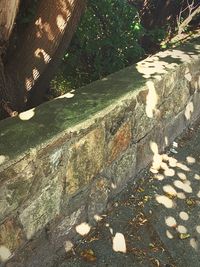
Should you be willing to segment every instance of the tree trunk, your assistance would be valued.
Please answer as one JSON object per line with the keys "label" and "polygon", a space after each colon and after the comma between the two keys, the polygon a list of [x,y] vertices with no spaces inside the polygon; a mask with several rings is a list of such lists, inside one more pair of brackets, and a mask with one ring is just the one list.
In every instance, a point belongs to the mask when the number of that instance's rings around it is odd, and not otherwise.
{"label": "tree trunk", "polygon": [[43,98],[50,80],[53,76],[64,53],[69,44],[78,24],[80,18],[85,8],[86,0],[42,0],[39,4],[36,16],[34,21],[27,30],[22,41],[20,39],[21,47],[17,52],[8,62],[6,66],[7,73],[12,76],[12,78],[15,82],[15,101],[14,106],[20,111],[27,107],[31,107],[39,104],[43,102]]}
{"label": "tree trunk", "polygon": [[19,5],[20,0],[0,0],[0,39],[6,42],[7,41],[8,41],[14,25],[15,20]]}
{"label": "tree trunk", "polygon": [[2,56],[5,51],[6,46],[10,36],[13,29],[15,20],[19,5],[20,0],[0,0],[0,118],[2,118],[9,115],[12,116],[16,115],[16,112],[13,111],[11,106],[12,98],[10,94],[9,93],[9,86],[7,82],[6,75],[4,69],[4,65],[2,60]]}

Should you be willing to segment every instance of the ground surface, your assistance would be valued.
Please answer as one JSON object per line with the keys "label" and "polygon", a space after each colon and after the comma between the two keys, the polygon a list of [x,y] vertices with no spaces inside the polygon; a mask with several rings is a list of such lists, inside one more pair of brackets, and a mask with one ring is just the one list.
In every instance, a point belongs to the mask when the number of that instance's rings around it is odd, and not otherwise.
{"label": "ground surface", "polygon": [[[189,266],[196,267],[200,266],[200,256],[199,251],[200,237],[200,148],[200,129],[197,123],[194,128],[190,128],[178,139],[167,153],[171,160],[165,156],[163,161],[166,165],[161,166],[167,170],[160,169],[158,174],[154,174],[148,170],[139,175],[142,182],[138,188],[133,184],[129,184],[125,190],[119,195],[113,204],[112,208],[103,217],[102,221],[82,240],[63,258],[58,265],[58,261],[53,267],[86,266],[133,266],[137,267],[142,266],[164,266],[168,267],[177,266],[187,267]],[[126,253],[116,252],[113,249],[113,238],[117,232],[124,235],[126,246]]]}

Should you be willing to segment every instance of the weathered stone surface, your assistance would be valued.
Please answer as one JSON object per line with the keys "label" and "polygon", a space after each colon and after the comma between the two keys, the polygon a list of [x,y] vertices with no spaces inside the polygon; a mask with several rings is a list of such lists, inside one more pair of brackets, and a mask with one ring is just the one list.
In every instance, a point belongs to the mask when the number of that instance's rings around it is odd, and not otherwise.
{"label": "weathered stone surface", "polygon": [[73,194],[91,181],[92,178],[100,171],[103,166],[104,156],[105,136],[104,127],[100,128],[96,128],[90,132],[71,147],[71,155],[68,160],[66,177],[67,191],[69,194]]}
{"label": "weathered stone surface", "polygon": [[25,231],[28,240],[29,239],[36,233],[36,232],[42,228],[59,213],[60,209],[60,201],[63,188],[62,187],[62,182],[59,176],[57,176],[51,180],[46,188],[43,188],[41,195],[36,199],[27,207],[23,210],[21,212],[19,216],[20,219]]}
{"label": "weathered stone surface", "polygon": [[[189,115],[187,120],[194,121],[199,117],[200,103],[200,91],[196,91],[198,92],[195,92],[191,100],[187,105],[185,109],[185,115],[187,114]],[[200,78],[199,80],[199,89],[200,87]]]}
{"label": "weathered stone surface", "polygon": [[137,144],[136,159],[136,172],[140,171],[141,170],[147,166],[152,160],[153,159],[153,155],[156,154],[156,151],[163,151],[164,147],[167,145],[167,141],[165,137],[164,130],[164,129],[161,123],[160,125],[158,125],[144,138]]}
{"label": "weathered stone surface", "polygon": [[[200,83],[199,56],[200,46],[194,43],[188,46],[160,53],[133,66],[126,68],[103,79],[77,90],[72,98],[63,97],[44,104],[31,111],[33,116],[28,121],[23,120],[23,116],[2,121],[0,129],[0,218],[2,222],[12,212],[18,214],[28,239],[33,237],[36,232],[45,228],[46,224],[51,221],[50,225],[56,224],[59,229],[55,229],[54,236],[58,235],[62,239],[71,228],[67,228],[68,224],[73,225],[75,219],[80,217],[75,213],[82,207],[89,209],[83,216],[93,218],[96,212],[100,212],[105,208],[108,198],[122,189],[126,182],[149,163],[153,155],[170,143],[183,129],[199,116],[199,93]],[[105,178],[95,181],[100,175]],[[108,192],[110,186],[115,190]],[[67,216],[64,223],[63,216]]]}
{"label": "weathered stone surface", "polygon": [[[11,254],[25,242],[25,237],[22,229],[19,225],[16,218],[9,218],[5,220],[3,224],[0,225],[0,245],[1,249],[3,247],[7,249],[10,253]],[[1,262],[3,255],[0,255],[0,262]]]}
{"label": "weathered stone surface", "polygon": [[10,175],[8,170],[6,170],[6,175],[8,175],[7,177],[12,174],[14,176],[5,182],[1,184],[0,189],[0,220],[1,220],[8,214],[20,206],[22,202],[26,200],[26,198],[28,198],[30,192],[29,192],[34,179],[35,169],[35,165],[31,162],[27,165],[25,161],[23,161],[13,167],[15,168],[11,168],[10,173]]}
{"label": "weathered stone surface", "polygon": [[180,111],[184,109],[185,105],[187,104],[190,97],[189,85],[187,81],[183,80],[180,79],[176,84],[173,91],[170,95],[160,107],[159,110],[160,110],[161,118],[162,120],[171,121]]}
{"label": "weathered stone surface", "polygon": [[131,145],[120,157],[104,170],[104,174],[111,180],[112,184],[111,188],[115,190],[116,191],[120,191],[122,188],[130,178],[134,177],[135,173],[136,157],[136,145]]}
{"label": "weathered stone surface", "polygon": [[94,215],[100,215],[105,209],[107,205],[110,188],[110,181],[105,178],[101,177],[100,176],[92,185],[91,190],[89,195],[88,204],[88,218],[89,222],[93,222],[95,219]]}
{"label": "weathered stone surface", "polygon": [[152,117],[154,118],[149,118],[146,113],[145,110],[145,106],[138,103],[135,110],[133,117],[134,125],[132,131],[133,138],[133,142],[136,143],[150,132],[156,123],[157,119],[157,116]]}
{"label": "weathered stone surface", "polygon": [[86,217],[85,207],[83,206],[81,206],[78,210],[74,212],[70,215],[63,218],[61,220],[57,225],[53,225],[49,230],[50,234],[50,241],[55,247],[59,247],[63,246],[64,242],[68,238],[70,238],[71,232],[73,229],[73,228],[80,220],[83,221],[85,220],[84,216]]}
{"label": "weathered stone surface", "polygon": [[4,180],[8,181],[10,179],[21,177],[25,172],[26,174],[26,176],[30,177],[30,176],[32,177],[34,173],[33,172],[34,168],[33,163],[35,159],[36,154],[36,150],[32,149],[30,153],[23,158],[19,160],[10,166],[11,167],[6,168],[2,171],[0,171],[0,181],[4,181]]}
{"label": "weathered stone surface", "polygon": [[185,111],[181,111],[177,116],[173,118],[173,120],[167,124],[165,126],[163,132],[163,136],[164,134],[166,141],[167,139],[167,145],[171,144],[171,143],[175,138],[176,137],[185,129],[187,124],[186,122],[185,115]]}
{"label": "weathered stone surface", "polygon": [[40,161],[40,164],[42,167],[43,172],[45,176],[48,176],[54,173],[58,170],[58,166],[59,167],[62,160],[63,153],[62,148],[58,147],[58,148],[51,151],[45,155],[40,157],[38,160]]}
{"label": "weathered stone surface", "polygon": [[115,134],[108,144],[108,162],[111,162],[117,158],[123,151],[127,149],[131,141],[132,136],[131,131],[131,125],[132,127],[131,121],[128,121],[121,125],[121,126]]}

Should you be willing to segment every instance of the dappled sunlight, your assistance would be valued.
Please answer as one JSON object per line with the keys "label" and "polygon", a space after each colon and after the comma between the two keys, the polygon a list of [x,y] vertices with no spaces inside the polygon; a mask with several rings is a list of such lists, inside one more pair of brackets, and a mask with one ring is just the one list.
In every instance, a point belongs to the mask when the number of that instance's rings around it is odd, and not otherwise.
{"label": "dappled sunlight", "polygon": [[189,218],[189,216],[186,212],[182,211],[179,213],[179,216],[182,220],[187,221]]}
{"label": "dappled sunlight", "polygon": [[163,58],[172,57],[170,58],[181,60],[179,61],[183,63],[190,62],[192,58],[197,58],[198,56],[194,54],[190,55],[187,52],[176,49],[172,49],[162,52],[159,53],[159,58]]}
{"label": "dappled sunlight", "polygon": [[168,194],[172,196],[177,196],[177,192],[174,188],[173,186],[169,185],[164,185],[163,187],[163,191]]}
{"label": "dappled sunlight", "polygon": [[168,216],[170,217],[165,218],[165,222],[167,226],[175,228],[177,224],[177,223],[174,217]]}
{"label": "dappled sunlight", "polygon": [[185,109],[185,116],[187,120],[190,120],[191,116],[194,111],[194,106],[193,102],[190,101],[187,105]]}
{"label": "dappled sunlight", "polygon": [[58,27],[61,32],[65,29],[66,23],[65,19],[64,19],[63,15],[58,15],[56,19],[56,22]]}
{"label": "dappled sunlight", "polygon": [[42,18],[40,16],[35,22],[35,24],[37,28],[37,36],[43,36],[44,33],[47,37],[49,41],[53,41],[54,40],[56,36],[55,35],[51,29],[51,27],[49,23],[47,22],[42,22]]}
{"label": "dappled sunlight", "polygon": [[[150,169],[154,178],[154,188],[155,186],[154,198],[157,204],[159,204],[161,209],[163,209],[162,214],[164,211],[165,216],[162,222],[164,227],[165,237],[169,240],[175,240],[178,242],[184,242],[181,240],[186,240],[187,244],[196,252],[199,248],[198,239],[196,238],[196,234],[200,234],[200,225],[193,225],[198,221],[194,221],[194,213],[191,214],[191,209],[195,209],[199,204],[200,192],[198,182],[200,179],[200,175],[193,172],[193,168],[198,161],[198,159],[189,153],[184,156],[180,154],[178,143],[174,142],[168,152],[165,154],[158,153],[158,147],[154,141],[150,143],[151,150],[154,154],[152,163]],[[189,103],[186,115],[186,119],[190,117],[193,110],[192,102]],[[181,161],[177,160],[181,157]]]}
{"label": "dappled sunlight", "polygon": [[121,233],[116,233],[114,237],[113,238],[113,250],[116,252],[126,253],[126,242],[123,234]]}
{"label": "dappled sunlight", "polygon": [[50,62],[51,58],[51,57],[45,50],[41,48],[37,48],[34,53],[36,58],[38,58],[42,59],[45,63],[46,64],[48,64]]}
{"label": "dappled sunlight", "polygon": [[188,193],[192,193],[192,189],[190,185],[187,184],[182,182],[183,181],[177,180],[176,179],[173,183],[175,187],[176,187],[183,190],[184,192]]}
{"label": "dappled sunlight", "polygon": [[35,108],[28,110],[19,114],[19,119],[23,120],[24,121],[29,120],[34,117],[35,113]]}
{"label": "dappled sunlight", "polygon": [[158,154],[158,144],[157,146],[156,142],[150,141],[150,147],[152,151],[154,154]]}
{"label": "dappled sunlight", "polygon": [[161,181],[166,177],[162,174],[159,174],[159,173],[155,175],[154,178],[160,181]]}
{"label": "dappled sunlight", "polygon": [[200,235],[200,225],[199,224],[196,228],[196,230]]}
{"label": "dappled sunlight", "polygon": [[66,252],[67,253],[72,250],[74,246],[72,242],[70,240],[66,240],[68,241],[65,241],[64,246],[64,248]]}
{"label": "dappled sunlight", "polygon": [[75,229],[78,234],[82,236],[84,236],[88,234],[90,232],[91,228],[88,223],[84,223],[86,222],[82,223],[81,224],[76,226]]}
{"label": "dappled sunlight", "polygon": [[193,249],[195,249],[196,252],[198,249],[198,243],[196,239],[195,238],[191,238],[190,240],[190,244]]}
{"label": "dappled sunlight", "polygon": [[166,235],[169,239],[173,239],[174,237],[172,233],[168,230],[166,230]]}
{"label": "dappled sunlight", "polygon": [[111,187],[112,189],[116,189],[117,187],[117,185],[113,183],[111,183]]}
{"label": "dappled sunlight", "polygon": [[175,63],[171,63],[171,64],[164,61],[160,61],[159,58],[154,56],[153,58],[152,56],[153,61],[148,61],[148,59],[142,61],[136,64],[136,68],[138,72],[142,74],[143,77],[147,79],[153,77],[157,76],[160,81],[160,76],[157,75],[162,74],[166,74],[168,70],[169,69],[173,69],[173,68],[178,65]]}
{"label": "dappled sunlight", "polygon": [[172,169],[168,168],[164,170],[164,172],[165,176],[173,177],[175,175],[175,171]]}
{"label": "dappled sunlight", "polygon": [[40,75],[39,71],[35,68],[34,67],[32,74],[33,72],[33,79],[36,80],[38,79]]}
{"label": "dappled sunlight", "polygon": [[187,180],[187,178],[185,174],[183,173],[178,172],[177,175],[181,180]]}
{"label": "dappled sunlight", "polygon": [[194,157],[188,156],[186,158],[187,163],[190,164],[194,164],[196,161]]}
{"label": "dappled sunlight", "polygon": [[149,90],[148,89],[148,93],[146,99],[146,113],[149,118],[153,118],[154,113],[156,110],[156,106],[158,101],[158,97],[155,89],[154,84],[152,81],[148,81],[146,84]]}
{"label": "dappled sunlight", "polygon": [[180,169],[188,172],[189,170],[190,172],[190,168],[185,165],[185,164],[178,162],[176,165],[176,167],[180,168]]}
{"label": "dappled sunlight", "polygon": [[0,247],[0,262],[4,262],[8,260],[11,256],[12,255],[10,251],[6,246],[2,245]]}
{"label": "dappled sunlight", "polygon": [[186,199],[186,195],[182,192],[178,192],[177,194],[177,198],[181,199],[183,199],[181,200]]}
{"label": "dappled sunlight", "polygon": [[190,68],[186,68],[184,77],[185,77],[187,81],[191,82],[192,78],[192,76],[189,69]]}
{"label": "dappled sunlight", "polygon": [[2,164],[6,161],[6,157],[4,155],[0,155],[0,164]]}
{"label": "dappled sunlight", "polygon": [[100,221],[104,218],[103,217],[97,214],[93,216],[95,217],[94,218],[96,222]]}
{"label": "dappled sunlight", "polygon": [[34,83],[34,81],[33,77],[28,77],[30,78],[25,78],[25,86],[27,91],[30,91]]}
{"label": "dappled sunlight", "polygon": [[187,228],[186,227],[182,225],[178,225],[176,229],[177,229],[177,231],[181,234],[186,234],[187,232]]}
{"label": "dappled sunlight", "polygon": [[174,205],[172,200],[168,197],[164,195],[157,195],[156,197],[156,201],[160,204],[164,205],[166,208],[173,208]]}
{"label": "dappled sunlight", "polygon": [[200,180],[200,175],[199,174],[195,174],[194,177],[194,179],[199,180]]}
{"label": "dappled sunlight", "polygon": [[74,89],[69,92],[58,97],[56,98],[58,99],[69,98],[73,98],[75,95],[75,90]]}

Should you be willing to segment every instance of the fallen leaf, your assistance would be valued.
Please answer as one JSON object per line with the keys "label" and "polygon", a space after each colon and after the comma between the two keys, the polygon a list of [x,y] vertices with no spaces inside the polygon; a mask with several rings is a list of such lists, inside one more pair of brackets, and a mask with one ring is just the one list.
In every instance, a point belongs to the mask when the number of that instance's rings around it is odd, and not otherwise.
{"label": "fallen leaf", "polygon": [[144,192],[144,189],[140,187],[139,187],[137,191],[138,192]]}
{"label": "fallen leaf", "polygon": [[156,246],[152,243],[149,243],[149,247],[154,248]]}
{"label": "fallen leaf", "polygon": [[190,234],[186,233],[180,233],[179,236],[179,238],[183,240],[184,239],[186,239],[190,237]]}
{"label": "fallen leaf", "polygon": [[188,206],[192,206],[196,204],[196,201],[192,199],[186,199],[186,203]]}
{"label": "fallen leaf", "polygon": [[81,256],[85,261],[92,262],[96,261],[96,259],[97,259],[93,250],[92,249],[88,249],[86,250],[85,250],[81,252]]}

